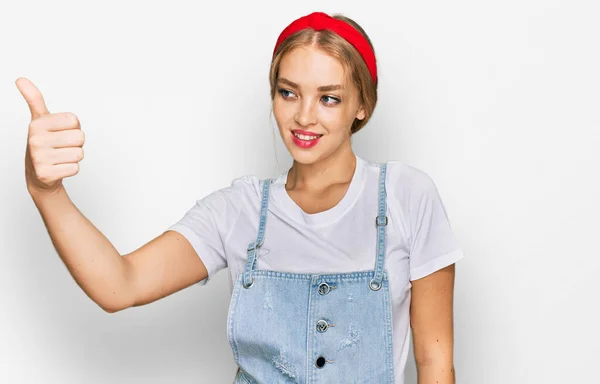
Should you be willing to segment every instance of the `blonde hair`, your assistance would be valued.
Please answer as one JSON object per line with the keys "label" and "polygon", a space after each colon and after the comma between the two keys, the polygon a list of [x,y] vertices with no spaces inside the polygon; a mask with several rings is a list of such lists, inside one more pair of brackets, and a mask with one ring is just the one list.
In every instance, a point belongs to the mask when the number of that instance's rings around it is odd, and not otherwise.
{"label": "blonde hair", "polygon": [[[355,119],[351,127],[351,134],[355,133],[365,126],[372,115],[377,101],[377,80],[374,81],[366,64],[359,52],[346,40],[334,32],[327,30],[318,31],[308,28],[293,34],[283,41],[274,54],[271,63],[269,77],[272,101],[276,94],[279,68],[281,61],[285,54],[296,48],[304,46],[313,46],[317,47],[340,61],[352,81],[358,90],[359,100],[365,110],[365,118],[361,120]],[[348,23],[363,35],[373,50],[373,46],[368,36],[361,26],[351,19],[337,13],[331,17]]]}

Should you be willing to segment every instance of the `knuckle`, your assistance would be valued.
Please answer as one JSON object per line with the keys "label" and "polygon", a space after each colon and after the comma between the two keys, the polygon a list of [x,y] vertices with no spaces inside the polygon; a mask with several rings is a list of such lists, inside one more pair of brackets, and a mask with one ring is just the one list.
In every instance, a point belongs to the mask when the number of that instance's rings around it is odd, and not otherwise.
{"label": "knuckle", "polygon": [[39,163],[40,157],[40,151],[36,148],[38,147],[32,147],[30,151],[30,156],[33,163]]}
{"label": "knuckle", "polygon": [[44,158],[38,153],[36,152],[32,152],[31,155],[31,159],[34,169],[39,170],[44,168],[45,164]]}
{"label": "knuckle", "polygon": [[41,120],[39,119],[33,119],[29,124],[28,128],[30,132],[35,132],[41,129]]}
{"label": "knuckle", "polygon": [[38,180],[46,184],[50,183],[55,180],[53,180],[52,176],[47,167],[45,167],[37,171],[37,176]]}
{"label": "knuckle", "polygon": [[84,144],[85,140],[85,135],[82,130],[79,129],[75,131],[77,132],[73,132],[72,141],[73,139],[73,145],[77,146],[81,146]]}
{"label": "knuckle", "polygon": [[33,166],[37,168],[40,164],[39,153],[36,151],[31,151],[30,154],[31,161]]}
{"label": "knuckle", "polygon": [[28,139],[28,146],[31,148],[36,148],[40,146],[41,142],[41,140],[39,136],[37,135],[30,135]]}
{"label": "knuckle", "polygon": [[81,161],[84,157],[84,152],[83,148],[79,147],[78,146],[76,153],[77,157],[77,161]]}
{"label": "knuckle", "polygon": [[78,117],[74,114],[70,112],[67,112],[65,117],[66,117],[67,120],[69,125],[75,127],[79,126],[80,123]]}

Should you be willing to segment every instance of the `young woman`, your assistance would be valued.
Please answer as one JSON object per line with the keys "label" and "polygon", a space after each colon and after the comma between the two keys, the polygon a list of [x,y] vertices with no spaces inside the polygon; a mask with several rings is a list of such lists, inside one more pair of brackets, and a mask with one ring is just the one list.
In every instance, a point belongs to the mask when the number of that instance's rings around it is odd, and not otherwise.
{"label": "young woman", "polygon": [[64,188],[61,179],[78,173],[84,138],[77,117],[71,113],[49,114],[39,90],[25,78],[16,81],[32,112],[26,157],[27,188],[40,212],[59,255],[86,294],[109,313],[149,303],[199,282],[204,284],[221,269],[229,267],[232,294],[228,318],[228,337],[238,366],[235,383],[402,383],[409,347],[411,325],[419,383],[454,384],[453,353],[453,305],[454,263],[463,256],[433,180],[422,171],[396,160],[376,165],[353,154],[350,137],[366,125],[376,105],[378,77],[374,50],[364,30],[349,18],[316,12],[296,20],[283,30],[275,45],[269,77],[273,112],[283,141],[294,160],[290,170],[271,179],[261,180],[254,176],[241,177],[197,202],[183,217],[160,236],[131,253],[121,256],[108,240],[75,208]]}

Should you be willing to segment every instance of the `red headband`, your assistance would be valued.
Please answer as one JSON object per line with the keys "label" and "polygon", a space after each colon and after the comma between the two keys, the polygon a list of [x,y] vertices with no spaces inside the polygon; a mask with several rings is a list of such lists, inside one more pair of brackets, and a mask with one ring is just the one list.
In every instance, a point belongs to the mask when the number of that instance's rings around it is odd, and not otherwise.
{"label": "red headband", "polygon": [[277,40],[273,53],[275,53],[282,42],[291,35],[299,31],[307,28],[311,28],[318,31],[327,29],[334,32],[346,40],[357,49],[367,66],[374,82],[377,80],[377,72],[375,55],[368,41],[362,34],[349,24],[341,20],[336,19],[322,12],[315,12],[300,18],[294,21],[283,30]]}

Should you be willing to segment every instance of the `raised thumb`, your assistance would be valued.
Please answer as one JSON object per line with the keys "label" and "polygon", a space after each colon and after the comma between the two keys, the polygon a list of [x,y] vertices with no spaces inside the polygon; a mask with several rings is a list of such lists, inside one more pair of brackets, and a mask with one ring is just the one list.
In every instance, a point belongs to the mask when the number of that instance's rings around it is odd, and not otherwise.
{"label": "raised thumb", "polygon": [[47,108],[43,97],[41,93],[35,85],[31,81],[26,78],[20,77],[15,82],[17,87],[27,103],[29,107],[31,114],[32,120],[39,117],[49,114],[49,112]]}

